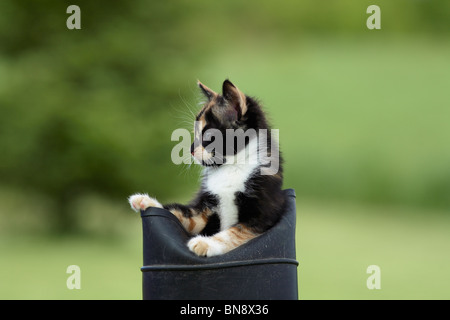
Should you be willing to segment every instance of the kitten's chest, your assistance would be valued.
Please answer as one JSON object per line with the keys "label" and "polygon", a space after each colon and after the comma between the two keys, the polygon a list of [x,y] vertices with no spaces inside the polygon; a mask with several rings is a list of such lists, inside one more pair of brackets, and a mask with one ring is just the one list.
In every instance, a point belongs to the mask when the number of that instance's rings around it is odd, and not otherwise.
{"label": "kitten's chest", "polygon": [[239,209],[236,204],[235,198],[237,193],[246,191],[246,184],[252,175],[256,167],[252,166],[224,165],[222,167],[208,172],[207,176],[205,178],[205,187],[207,191],[217,196],[219,202],[217,210],[221,224],[221,230],[225,230],[238,222]]}
{"label": "kitten's chest", "polygon": [[245,184],[249,177],[249,173],[245,172],[243,169],[236,166],[230,165],[225,165],[217,169],[209,172],[206,178],[206,187],[208,191],[219,196],[240,191],[242,192],[245,191]]}

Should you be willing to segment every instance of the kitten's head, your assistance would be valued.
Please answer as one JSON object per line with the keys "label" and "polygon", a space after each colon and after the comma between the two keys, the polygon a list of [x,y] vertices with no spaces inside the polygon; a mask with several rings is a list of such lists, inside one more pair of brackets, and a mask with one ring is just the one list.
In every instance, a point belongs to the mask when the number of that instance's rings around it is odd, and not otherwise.
{"label": "kitten's head", "polygon": [[191,147],[191,153],[196,161],[205,166],[219,166],[227,162],[227,157],[235,155],[245,147],[254,136],[259,129],[267,129],[267,124],[263,113],[260,107],[255,100],[247,96],[228,80],[224,80],[222,87],[222,93],[220,94],[215,92],[200,82],[197,83],[202,93],[206,98],[206,102],[196,117],[194,128],[194,142]]}

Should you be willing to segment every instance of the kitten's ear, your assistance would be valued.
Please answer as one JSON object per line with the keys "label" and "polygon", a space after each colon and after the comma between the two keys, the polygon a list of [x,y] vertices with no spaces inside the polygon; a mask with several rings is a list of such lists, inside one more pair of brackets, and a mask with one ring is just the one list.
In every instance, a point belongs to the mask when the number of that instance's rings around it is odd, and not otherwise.
{"label": "kitten's ear", "polygon": [[237,112],[238,112],[239,118],[244,115],[247,111],[247,107],[245,94],[240,91],[236,86],[227,79],[227,80],[224,81],[222,91],[224,98],[229,102],[230,102]]}
{"label": "kitten's ear", "polygon": [[208,99],[208,100],[212,100],[216,95],[217,97],[217,93],[212,90],[206,86],[204,85],[199,81],[197,81],[197,85],[198,85],[202,92]]}

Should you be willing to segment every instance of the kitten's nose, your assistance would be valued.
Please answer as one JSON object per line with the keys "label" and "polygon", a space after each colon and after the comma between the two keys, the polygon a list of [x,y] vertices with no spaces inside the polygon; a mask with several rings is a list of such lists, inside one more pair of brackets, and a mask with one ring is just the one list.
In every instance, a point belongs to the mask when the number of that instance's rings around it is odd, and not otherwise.
{"label": "kitten's nose", "polygon": [[190,150],[192,155],[194,155],[194,144],[192,144]]}

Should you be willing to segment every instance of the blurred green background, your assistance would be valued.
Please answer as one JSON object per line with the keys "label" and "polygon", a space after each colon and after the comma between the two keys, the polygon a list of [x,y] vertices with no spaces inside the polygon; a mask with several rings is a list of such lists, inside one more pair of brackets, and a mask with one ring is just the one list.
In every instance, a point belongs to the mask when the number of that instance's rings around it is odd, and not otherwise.
{"label": "blurred green background", "polygon": [[[141,229],[139,216],[131,212],[125,198],[134,192],[147,192],[164,202],[187,202],[198,188],[198,166],[176,166],[170,161],[171,132],[178,127],[191,128],[192,114],[199,110],[197,78],[216,91],[227,77],[249,95],[259,97],[278,131],[285,160],[285,187],[297,190],[297,251],[300,299],[450,299],[450,1],[349,1],[190,1],[111,1],[1,0],[0,9],[0,299],[141,299]],[[81,8],[81,30],[66,29],[66,8],[73,3]],[[373,3],[381,7],[381,30],[368,30],[366,8]],[[66,289],[67,267],[73,264],[81,267],[81,290]],[[368,265],[381,267],[381,290],[369,290],[366,286]]]}

